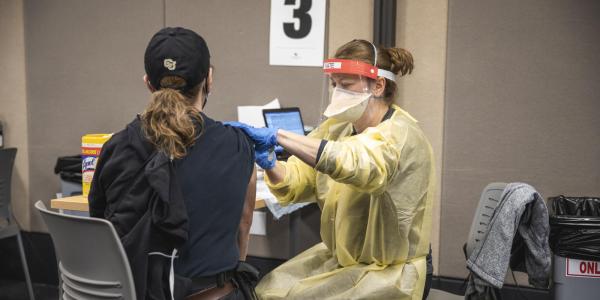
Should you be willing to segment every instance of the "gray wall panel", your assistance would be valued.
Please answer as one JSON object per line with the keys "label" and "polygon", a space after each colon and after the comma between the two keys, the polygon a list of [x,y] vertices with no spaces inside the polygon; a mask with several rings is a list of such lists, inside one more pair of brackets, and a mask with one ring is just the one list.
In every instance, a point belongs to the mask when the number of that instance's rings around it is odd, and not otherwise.
{"label": "gray wall panel", "polygon": [[464,276],[466,272],[462,249],[481,190],[487,183],[495,181],[522,181],[530,183],[546,197],[560,194],[575,195],[600,195],[600,85],[600,56],[600,1],[511,1],[449,1],[449,16],[446,91],[444,160],[441,223],[440,274],[448,276]]}
{"label": "gray wall panel", "polygon": [[211,62],[215,67],[214,87],[206,109],[207,114],[217,119],[228,120],[237,119],[237,105],[261,105],[278,97],[282,106],[300,106],[306,124],[316,125],[320,116],[320,108],[323,90],[323,73],[320,67],[303,67],[269,66],[270,1],[255,1],[213,0],[198,1],[166,0],[166,26],[181,26],[193,29],[205,38],[211,52]]}
{"label": "gray wall panel", "polygon": [[[143,53],[149,37],[163,25],[162,1],[157,0],[115,1],[66,1],[25,1],[24,13],[25,23],[27,78],[31,201],[51,199],[60,188],[58,177],[52,173],[57,156],[80,153],[81,135],[86,133],[111,132],[119,130],[146,106],[149,96],[142,81],[143,71]],[[44,228],[40,220],[34,216],[31,227],[39,230]]]}
{"label": "gray wall panel", "polygon": [[13,171],[11,203],[12,211],[19,226],[24,230],[30,230],[29,179],[29,167],[28,144],[26,82],[25,45],[23,11],[23,1],[0,1],[0,58],[0,100],[0,120],[3,126],[3,133],[4,147],[14,147],[18,148]]}

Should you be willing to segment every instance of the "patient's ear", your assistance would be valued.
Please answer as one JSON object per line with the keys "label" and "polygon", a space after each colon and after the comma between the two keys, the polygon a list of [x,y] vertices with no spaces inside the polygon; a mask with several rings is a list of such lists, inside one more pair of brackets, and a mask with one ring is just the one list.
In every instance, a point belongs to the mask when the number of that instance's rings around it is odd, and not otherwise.
{"label": "patient's ear", "polygon": [[152,86],[150,82],[147,74],[146,74],[143,76],[143,80],[146,85],[146,86],[152,93],[156,91],[156,89]]}
{"label": "patient's ear", "polygon": [[212,91],[213,79],[213,68],[212,65],[209,69],[208,75],[207,78],[207,93],[210,93]]}

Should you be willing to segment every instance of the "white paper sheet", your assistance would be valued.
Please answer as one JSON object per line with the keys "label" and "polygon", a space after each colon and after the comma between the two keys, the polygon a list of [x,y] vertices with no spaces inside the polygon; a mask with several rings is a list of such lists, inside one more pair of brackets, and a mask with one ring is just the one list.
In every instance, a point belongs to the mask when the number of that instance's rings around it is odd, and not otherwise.
{"label": "white paper sheet", "polygon": [[257,199],[263,199],[267,207],[272,214],[275,219],[278,220],[283,216],[291,213],[311,203],[301,203],[293,204],[286,206],[281,206],[278,202],[276,198],[270,191],[264,181],[264,173],[259,171],[257,175],[257,183],[256,194]]}
{"label": "white paper sheet", "polygon": [[280,108],[280,104],[278,99],[275,99],[270,102],[262,106],[238,106],[237,110],[238,114],[238,121],[256,127],[265,127],[265,124],[262,112],[263,109],[275,109]]}

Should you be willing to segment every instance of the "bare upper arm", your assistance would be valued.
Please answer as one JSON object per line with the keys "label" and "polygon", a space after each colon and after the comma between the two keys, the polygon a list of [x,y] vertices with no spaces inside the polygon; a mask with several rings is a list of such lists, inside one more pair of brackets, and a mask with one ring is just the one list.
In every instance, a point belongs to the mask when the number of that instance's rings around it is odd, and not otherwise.
{"label": "bare upper arm", "polygon": [[248,184],[246,193],[244,206],[240,226],[249,226],[252,222],[252,217],[256,202],[256,182],[257,178],[256,173],[256,167],[254,167],[251,177]]}

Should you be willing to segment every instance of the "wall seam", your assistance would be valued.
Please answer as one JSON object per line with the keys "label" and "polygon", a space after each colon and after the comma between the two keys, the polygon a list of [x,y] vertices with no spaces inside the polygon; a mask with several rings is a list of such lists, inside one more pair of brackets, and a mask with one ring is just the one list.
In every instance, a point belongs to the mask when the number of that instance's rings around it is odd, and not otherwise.
{"label": "wall seam", "polygon": [[444,174],[446,166],[446,153],[447,149],[446,145],[447,121],[447,107],[446,103],[447,99],[447,92],[448,62],[448,57],[450,25],[450,1],[446,1],[446,35],[445,46],[444,69],[444,81],[442,111],[442,147],[440,167],[440,181],[439,185],[440,193],[439,206],[440,204],[439,221],[438,244],[438,268],[437,275],[442,275],[441,268],[442,264],[441,262],[442,258],[441,251],[443,249],[442,244],[442,231],[444,227],[442,223],[444,212],[443,206],[444,192],[444,186],[445,178]]}
{"label": "wall seam", "polygon": [[24,131],[27,136],[25,140],[26,146],[26,156],[25,167],[27,174],[27,181],[25,184],[25,199],[27,202],[26,216],[27,216],[24,226],[20,224],[22,230],[32,231],[32,226],[31,215],[34,199],[31,198],[31,183],[32,179],[31,164],[31,152],[29,149],[31,145],[30,134],[29,135],[31,126],[30,122],[31,118],[30,116],[29,93],[30,86],[29,75],[28,48],[28,42],[27,38],[28,26],[25,3],[27,1],[21,1],[21,13],[23,41],[23,66],[24,70],[23,74],[25,83],[24,92],[26,121],[24,123],[26,127]]}

